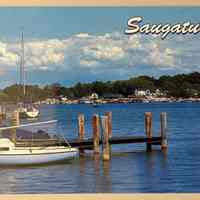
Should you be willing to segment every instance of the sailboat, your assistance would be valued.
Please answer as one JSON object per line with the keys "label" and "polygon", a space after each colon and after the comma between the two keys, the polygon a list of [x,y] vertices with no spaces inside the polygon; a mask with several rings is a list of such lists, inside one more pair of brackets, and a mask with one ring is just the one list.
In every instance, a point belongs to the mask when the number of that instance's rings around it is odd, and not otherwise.
{"label": "sailboat", "polygon": [[39,139],[37,138],[33,139],[32,136],[30,139],[30,132],[26,132],[24,133],[29,134],[29,138],[23,139],[15,137],[18,132],[21,133],[23,132],[22,128],[24,127],[38,125],[47,124],[56,122],[56,120],[51,120],[53,121],[39,122],[35,123],[18,125],[14,126],[6,127],[1,127],[0,129],[1,135],[5,130],[11,137],[0,137],[0,165],[24,165],[41,164],[55,162],[73,158],[78,155],[78,148],[72,148],[66,139],[67,138],[57,136],[52,138],[47,134],[45,136],[44,132],[38,131],[37,135],[43,134],[43,139]]}
{"label": "sailboat", "polygon": [[[38,117],[40,113],[39,109],[32,105],[32,104],[27,106],[26,107],[24,102],[18,104],[18,111],[21,119],[22,118],[36,118]],[[26,95],[25,75],[24,60],[24,54],[25,56],[24,49],[24,35],[22,31],[21,40],[21,54],[20,59],[20,89],[24,90],[23,91],[23,101]]]}
{"label": "sailboat", "polygon": [[20,105],[18,109],[20,116],[20,118],[37,118],[39,115],[40,114],[39,109],[38,109],[35,107],[31,105],[30,107],[25,107],[25,106],[23,103],[21,106]]}

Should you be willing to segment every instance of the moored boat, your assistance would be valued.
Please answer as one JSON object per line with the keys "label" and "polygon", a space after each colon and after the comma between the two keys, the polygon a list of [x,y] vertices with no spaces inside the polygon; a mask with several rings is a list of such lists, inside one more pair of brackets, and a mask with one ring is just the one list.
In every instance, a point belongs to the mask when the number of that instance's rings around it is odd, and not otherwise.
{"label": "moored boat", "polygon": [[22,31],[21,46],[20,63],[20,84],[22,91],[23,96],[22,101],[24,103],[19,103],[18,111],[20,114],[20,118],[35,118],[39,117],[40,112],[38,108],[34,107],[32,104],[27,107],[25,107],[24,101],[27,96],[26,86],[25,81],[25,69],[24,62],[25,64],[24,56],[25,58],[24,45],[24,35]]}
{"label": "moored boat", "polygon": [[36,147],[27,146],[29,147],[17,147],[13,142],[6,138],[1,138],[0,141],[0,165],[15,165],[40,164],[54,162],[72,158],[77,155],[77,149],[68,147],[62,146]]}
{"label": "moored boat", "polygon": [[40,112],[39,109],[36,108],[32,106],[30,108],[22,107],[20,108],[19,106],[18,111],[21,119],[22,118],[35,118],[39,117]]}
{"label": "moored boat", "polygon": [[[68,159],[73,158],[77,155],[78,151],[78,149],[76,148],[72,148],[65,138],[61,141],[59,137],[40,139],[24,139],[16,138],[16,133],[15,134],[16,128],[29,126],[28,125],[30,124],[26,124],[24,125],[15,126],[9,127],[1,127],[0,130],[1,132],[5,130],[11,129],[12,131],[11,130],[12,137],[6,137],[0,138],[0,165],[24,165],[39,164],[48,163],[65,160]],[[30,125],[38,124],[42,124],[47,123],[49,122],[41,122],[39,123],[33,123]],[[14,131],[14,136],[15,138],[13,138],[13,129]]]}

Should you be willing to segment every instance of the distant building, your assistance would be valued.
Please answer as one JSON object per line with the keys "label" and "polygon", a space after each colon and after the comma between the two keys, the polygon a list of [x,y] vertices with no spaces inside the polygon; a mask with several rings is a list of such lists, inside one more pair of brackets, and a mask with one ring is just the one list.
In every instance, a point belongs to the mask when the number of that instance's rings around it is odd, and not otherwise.
{"label": "distant building", "polygon": [[89,101],[91,100],[87,98],[89,97],[83,97],[79,99],[79,103],[82,104],[89,104],[93,102]]}
{"label": "distant building", "polygon": [[59,99],[64,103],[66,103],[68,100],[68,98],[64,96],[63,96]]}
{"label": "distant building", "polygon": [[136,89],[134,93],[135,93],[135,96],[150,96],[151,94],[150,90],[138,90]]}
{"label": "distant building", "polygon": [[161,96],[166,96],[166,94],[159,89],[156,89],[154,93],[152,93],[152,96],[160,97]]}
{"label": "distant building", "polygon": [[99,98],[99,97],[97,93],[92,93],[89,98],[93,100],[95,100]]}
{"label": "distant building", "polygon": [[43,102],[46,104],[59,104],[60,102],[61,101],[55,98],[48,98]]}

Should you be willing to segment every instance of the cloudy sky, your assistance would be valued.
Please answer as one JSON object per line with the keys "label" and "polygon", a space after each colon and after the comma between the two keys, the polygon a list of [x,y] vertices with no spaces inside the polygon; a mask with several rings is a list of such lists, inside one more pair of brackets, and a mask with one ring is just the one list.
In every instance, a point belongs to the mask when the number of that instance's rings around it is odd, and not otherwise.
{"label": "cloudy sky", "polygon": [[172,35],[163,40],[159,37],[151,36],[144,36],[140,34],[130,36],[124,34],[124,31],[127,27],[127,19],[134,16],[142,16],[145,23],[182,23],[188,21],[195,23],[199,23],[200,15],[200,8],[146,8],[136,7],[134,8],[0,8],[0,84],[0,88],[19,82],[20,38],[21,31],[23,26],[25,38],[25,65],[27,82],[30,84],[41,84],[41,85],[58,82],[66,86],[72,85],[78,82],[89,82],[97,80],[111,80],[126,79],[130,77],[141,75],[151,75],[156,77],[165,74],[188,73],[194,71],[200,71],[200,34],[187,36],[178,36]]}

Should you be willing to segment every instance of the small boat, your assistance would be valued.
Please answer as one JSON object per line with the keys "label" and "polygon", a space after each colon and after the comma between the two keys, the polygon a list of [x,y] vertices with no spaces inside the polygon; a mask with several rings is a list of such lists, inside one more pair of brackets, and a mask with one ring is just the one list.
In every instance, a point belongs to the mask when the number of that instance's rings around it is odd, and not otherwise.
{"label": "small boat", "polygon": [[[47,139],[34,139],[36,140],[30,139],[20,139],[4,138],[0,138],[0,165],[24,165],[41,164],[48,163],[65,160],[70,158],[74,158],[77,154],[78,153],[78,149],[76,148],[72,148],[65,138],[66,143],[65,144],[67,145],[62,145],[62,143],[58,140],[58,136],[56,140],[51,138]],[[31,124],[27,124],[23,125],[8,127],[1,127],[0,130],[1,132],[9,129],[13,130],[20,127],[24,127],[29,125]],[[38,123],[33,123],[30,125],[42,124],[49,123],[47,122],[42,122]]]}
{"label": "small boat", "polygon": [[39,109],[38,109],[33,106],[27,108],[23,106],[24,107],[19,107],[18,110],[20,117],[21,118],[37,118],[39,115],[40,114]]}
{"label": "small boat", "polygon": [[150,103],[150,100],[148,99],[143,99],[142,102],[145,103]]}
{"label": "small boat", "polygon": [[26,112],[25,112],[28,118],[35,118],[39,116],[39,110],[34,107],[30,107],[32,108],[26,110]]}
{"label": "small boat", "polygon": [[16,147],[15,145],[10,139],[6,138],[1,138],[0,141],[0,165],[15,165],[40,164],[59,161],[74,157],[77,153],[77,149],[63,146],[42,147],[28,147],[28,146],[23,148],[21,147]]}
{"label": "small boat", "polygon": [[23,98],[23,103],[19,103],[19,106],[18,111],[20,114],[20,118],[35,118],[39,117],[40,112],[38,108],[34,107],[32,104],[27,107],[25,107],[24,101],[26,96],[27,90],[26,92],[25,77],[25,69],[24,62],[25,64],[24,55],[25,55],[24,48],[24,35],[22,31],[21,45],[21,49],[20,62],[20,85],[22,90]]}

